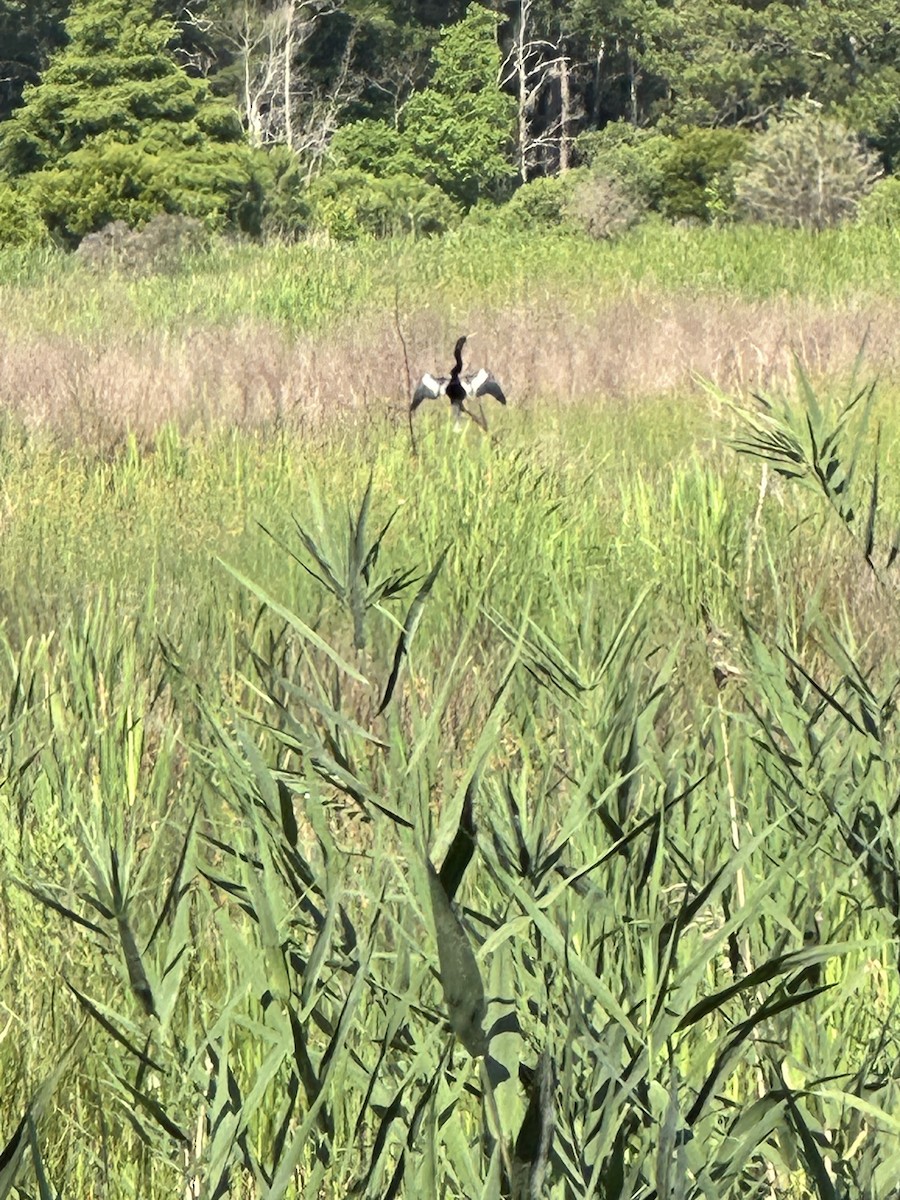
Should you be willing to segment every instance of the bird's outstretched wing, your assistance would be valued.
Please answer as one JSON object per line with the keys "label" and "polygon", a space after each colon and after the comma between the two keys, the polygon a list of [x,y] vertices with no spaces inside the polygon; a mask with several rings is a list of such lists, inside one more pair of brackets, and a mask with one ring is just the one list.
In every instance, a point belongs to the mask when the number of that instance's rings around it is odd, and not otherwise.
{"label": "bird's outstretched wing", "polygon": [[438,379],[427,372],[421,379],[415,390],[410,407],[412,413],[424,400],[439,398],[445,390],[448,380],[442,377]]}
{"label": "bird's outstretched wing", "polygon": [[506,398],[496,378],[488,370],[482,369],[475,374],[465,378],[466,391],[472,396],[480,397],[489,394],[502,404],[507,404]]}

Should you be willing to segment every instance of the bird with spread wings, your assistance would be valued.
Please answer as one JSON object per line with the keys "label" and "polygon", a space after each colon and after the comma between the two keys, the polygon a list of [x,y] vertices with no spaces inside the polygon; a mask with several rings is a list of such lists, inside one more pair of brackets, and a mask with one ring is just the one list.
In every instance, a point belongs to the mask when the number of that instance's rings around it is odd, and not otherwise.
{"label": "bird with spread wings", "polygon": [[464,412],[486,428],[482,414],[481,420],[465,407],[465,400],[490,395],[502,404],[506,405],[506,397],[494,375],[485,369],[466,375],[462,374],[462,351],[468,336],[462,336],[457,341],[454,351],[454,364],[448,376],[435,377],[429,373],[424,374],[415,389],[410,407],[410,415],[427,399],[436,399],[445,396],[449,399],[458,427]]}

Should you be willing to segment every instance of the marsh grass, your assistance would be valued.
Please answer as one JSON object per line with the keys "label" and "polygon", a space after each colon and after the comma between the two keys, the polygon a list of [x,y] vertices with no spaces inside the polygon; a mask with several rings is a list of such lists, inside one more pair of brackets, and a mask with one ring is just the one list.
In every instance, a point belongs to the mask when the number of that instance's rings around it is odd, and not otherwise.
{"label": "marsh grass", "polygon": [[428,305],[445,310],[453,325],[476,298],[490,297],[492,309],[508,308],[523,297],[552,307],[568,294],[576,310],[595,307],[598,297],[651,293],[658,296],[704,294],[758,301],[787,297],[824,303],[895,294],[900,270],[897,236],[888,230],[848,226],[815,234],[751,226],[678,229],[649,222],[614,242],[598,243],[573,237],[518,235],[473,227],[436,239],[339,245],[259,246],[219,244],[213,253],[188,258],[179,274],[136,279],[114,272],[100,277],[63,252],[5,249],[0,257],[0,285],[4,290],[4,306],[11,329],[108,330],[110,313],[128,330],[162,326],[177,330],[184,324],[229,324],[246,317],[287,325],[295,333],[328,325],[359,305],[390,308],[398,293],[402,310],[416,311]]}
{"label": "marsh grass", "polygon": [[[849,643],[868,567],[833,515],[792,489],[760,493],[758,469],[715,439],[694,439],[663,402],[647,405],[612,457],[599,413],[561,412],[540,441],[429,429],[413,461],[401,431],[315,444],[234,433],[187,440],[169,426],[147,452],[134,439],[109,459],[6,433],[7,720],[4,735],[6,1009],[26,1047],[8,1094],[18,1177],[79,1180],[84,1195],[523,1195],[543,1179],[551,1194],[789,1195],[890,1194],[898,1161],[893,1146],[896,963],[893,901],[891,664],[865,665],[866,645]],[[723,682],[704,612],[738,661]],[[23,599],[38,578],[46,603],[35,609]],[[24,497],[37,486],[47,501],[39,513]],[[52,1062],[66,1051],[69,1070],[54,1079]],[[897,616],[882,596],[885,634]],[[878,508],[895,502],[886,476]],[[827,592],[818,574],[834,554]]]}
{"label": "marsh grass", "polygon": [[97,275],[70,257],[7,251],[0,258],[0,298],[5,316],[0,344],[0,396],[4,408],[32,428],[87,442],[104,453],[133,433],[148,445],[168,422],[184,431],[228,424],[245,428],[323,430],[338,418],[366,426],[403,418],[409,390],[400,335],[406,343],[411,375],[442,368],[460,329],[473,335],[468,352],[495,371],[521,410],[567,407],[595,397],[615,397],[627,404],[648,396],[700,397],[699,377],[733,393],[788,386],[797,356],[814,382],[850,371],[860,343],[867,336],[870,359],[888,379],[897,379],[896,296],[900,257],[893,234],[851,228],[819,234],[739,228],[671,230],[649,225],[608,246],[557,237],[516,238],[475,229],[435,241],[337,246],[258,247],[221,245],[208,255],[188,259],[178,272],[134,278],[111,271]]}
{"label": "marsh grass", "polygon": [[[552,322],[549,350],[527,350],[537,371],[570,364],[556,391],[545,382],[492,422],[490,438],[472,423],[460,437],[438,412],[420,424],[412,458],[402,405],[396,418],[351,407],[327,425],[277,414],[186,431],[177,403],[116,425],[122,341],[134,335],[135,393],[153,407],[155,372],[177,392],[166,356],[138,362],[153,343],[191,364],[186,335],[167,326],[163,296],[140,334],[117,333],[95,386],[96,424],[74,428],[69,412],[29,430],[9,415],[0,431],[0,1194],[102,1196],[892,1197],[898,1176],[896,398],[889,382],[870,395],[848,382],[856,353],[816,363],[835,371],[827,386],[786,348],[784,370],[690,386],[676,371],[652,397],[650,359],[620,389],[592,402],[579,392],[599,353]],[[384,252],[363,248],[340,286],[366,306],[381,294],[387,309],[354,331],[326,325],[290,340],[267,325],[231,348],[224,327],[199,335],[234,365],[252,344],[269,364],[310,353],[308,380],[378,328],[387,355],[393,322],[393,289],[373,290]],[[854,235],[829,243],[830,261],[801,262],[802,241],[719,231],[734,271],[749,270],[755,248],[792,257],[785,278],[818,279],[818,320]],[[622,244],[609,262],[645,272],[721,245],[691,232]],[[534,308],[502,308],[514,284],[485,262],[499,330],[537,324]],[[559,252],[576,311],[584,266],[563,251],[526,247],[532,267]],[[247,247],[228,252],[275,287],[272,276],[303,256],[264,259]],[[462,308],[419,314],[406,327],[436,331],[435,352]],[[437,299],[449,268],[435,245],[391,252],[433,266]],[[22,259],[13,285],[38,304],[44,271]],[[226,304],[238,273],[198,300],[198,323]],[[661,296],[653,319],[625,295],[644,334],[665,305],[697,315],[686,297]],[[320,298],[344,252],[327,249]],[[35,330],[35,348],[77,293]],[[864,262],[865,303],[882,304]],[[477,263],[457,247],[464,281]],[[142,283],[112,281],[106,299]]]}

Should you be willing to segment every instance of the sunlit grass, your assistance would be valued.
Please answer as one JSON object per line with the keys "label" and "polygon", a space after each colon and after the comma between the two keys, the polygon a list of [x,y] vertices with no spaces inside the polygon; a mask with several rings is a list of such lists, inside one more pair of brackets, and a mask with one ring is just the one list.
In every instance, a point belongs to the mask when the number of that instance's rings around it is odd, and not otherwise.
{"label": "sunlit grass", "polygon": [[114,316],[119,331],[167,327],[174,329],[245,320],[271,321],[295,330],[314,330],[338,319],[399,304],[401,314],[426,304],[444,306],[451,319],[480,304],[499,309],[518,303],[557,305],[562,295],[573,310],[588,308],[599,298],[636,294],[722,294],[751,301],[782,296],[829,303],[895,295],[900,284],[900,240],[895,232],[851,226],[815,234],[750,226],[675,229],[652,221],[612,244],[552,235],[519,235],[472,227],[432,241],[255,247],[219,243],[209,255],[194,258],[175,274],[134,279],[97,273],[63,252],[6,250],[0,256],[0,289],[7,328],[90,333],[102,331]]}
{"label": "sunlit grass", "polygon": [[[841,793],[801,817],[776,799],[743,695],[780,708],[791,735],[775,641],[812,665],[818,659],[822,605],[852,625],[855,611],[888,623],[856,576],[844,574],[841,532],[771,480],[760,503],[760,470],[681,419],[666,402],[617,417],[617,453],[611,453],[603,412],[574,412],[549,423],[543,439],[509,423],[490,441],[474,425],[461,437],[437,421],[423,431],[416,460],[401,428],[310,443],[230,432],[186,440],[169,428],[151,453],[129,442],[112,461],[6,435],[6,532],[0,549],[10,650],[1,670],[10,701],[4,821],[7,875],[36,889],[11,888],[7,902],[18,948],[5,999],[28,1039],[28,1078],[37,1083],[74,1034],[87,1004],[102,1004],[116,1028],[145,1026],[164,1074],[153,1084],[116,1042],[113,1091],[94,1074],[112,1051],[94,1021],[73,1052],[78,1070],[58,1081],[42,1161],[49,1178],[86,1173],[100,1108],[117,1144],[100,1197],[150,1183],[150,1161],[122,1114],[133,1085],[147,1098],[140,1124],[157,1157],[155,1195],[171,1195],[186,1164],[149,1100],[187,1130],[210,1072],[204,1044],[228,1055],[241,1097],[261,1081],[269,1108],[235,1107],[230,1118],[252,1127],[254,1153],[274,1170],[291,1159],[278,1127],[290,1072],[288,1012],[303,992],[326,1024],[355,993],[353,979],[441,1008],[440,994],[427,979],[422,880],[404,881],[390,863],[448,850],[464,793],[477,772],[479,848],[465,892],[468,911],[501,914],[512,897],[547,925],[539,938],[520,914],[488,943],[479,966],[501,996],[529,994],[538,1012],[591,1014],[577,1037],[519,1014],[521,1036],[492,1050],[533,1064],[547,1035],[558,1070],[581,1082],[559,1096],[560,1154],[616,1155],[616,1130],[633,1106],[621,1072],[637,1071],[657,1097],[679,1095],[678,1122],[695,1122],[689,1174],[719,1169],[723,1196],[769,1166],[784,1195],[806,1195],[761,1141],[737,1157],[719,1108],[691,1109],[729,1035],[762,998],[764,983],[714,1004],[707,1022],[676,1032],[678,1019],[752,969],[794,963],[834,988],[770,1022],[721,1075],[715,1093],[741,1113],[777,1087],[775,1044],[795,1091],[874,1062],[896,988],[890,936],[870,902],[848,903],[853,873],[837,816]],[[369,612],[367,649],[357,652],[346,607],[259,528],[260,520],[315,571],[325,570],[302,548],[294,518],[336,566],[371,475],[370,539],[389,520],[376,570],[402,566],[422,577],[448,547],[386,716],[375,715],[409,596]],[[296,1145],[296,1194],[339,1196],[365,1173],[378,1116],[365,1116],[366,1142],[349,1155],[383,1011],[372,1001],[352,1017],[348,1056],[328,1088],[330,1167],[317,1167],[312,1142]],[[275,803],[275,775],[328,800],[330,816],[299,803],[300,837],[320,905],[357,925],[358,951],[347,950],[334,926],[329,973],[294,977],[277,947],[305,910],[275,865],[299,834]],[[435,1162],[412,1151],[408,1168],[419,1189],[482,1175],[471,1070],[440,1082],[441,1103],[456,1111]],[[537,869],[553,838],[564,836],[568,866],[584,867],[686,788],[693,789],[662,821],[662,854],[644,839],[585,875],[586,894]],[[333,707],[359,797],[342,811],[298,749]],[[323,638],[370,686],[340,680],[328,658],[310,659],[223,563]],[[118,888],[159,1018],[141,1014],[115,923],[102,917]],[[724,629],[745,679],[717,692],[704,610]],[[681,931],[676,973],[664,970],[671,920],[720,869],[722,881]],[[821,1120],[841,1147],[850,1133],[840,1094],[804,1099],[804,1120]],[[282,719],[251,665],[250,648],[299,688]],[[412,1105],[422,1083],[405,1053],[381,1064],[385,1103],[397,1087]],[[435,1070],[445,1034],[410,1017],[418,1055]],[[825,760],[802,767],[825,788],[841,788],[839,737]],[[372,904],[392,913],[378,962],[366,958]],[[161,907],[184,843],[191,882],[175,909]],[[580,1098],[609,1079],[603,1124],[589,1132]],[[192,1161],[213,1180],[223,1162],[190,1125]],[[499,847],[522,835],[533,874],[514,872]],[[413,820],[409,836],[373,808],[371,827],[358,814],[374,803]],[[73,985],[46,1003],[31,981],[47,974]],[[525,1101],[500,1089],[502,1119],[519,1126]],[[617,1024],[645,1031],[647,1051],[623,1050]],[[102,907],[85,911],[98,932],[66,922],[91,894]],[[741,613],[766,633],[757,649],[741,640]],[[624,1159],[636,1182],[643,1161],[637,1129]],[[232,1150],[235,1194],[258,1195]],[[874,1130],[866,1144],[880,1163],[892,1158]],[[559,920],[569,932],[566,956],[550,935]],[[651,1142],[667,1127],[661,1111],[646,1127]],[[391,964],[399,937],[414,965]],[[584,987],[600,956],[595,995]],[[232,848],[256,847],[242,866]],[[539,960],[559,974],[531,976]],[[378,743],[357,740],[370,725]]]}
{"label": "sunlit grass", "polygon": [[[850,436],[831,439],[842,460],[804,490],[730,444],[740,420],[715,387],[588,399],[535,394],[457,435],[442,411],[421,414],[413,456],[401,405],[308,428],[284,420],[190,429],[159,420],[138,435],[2,425],[0,507],[0,945],[4,949],[0,1198],[18,1177],[30,1194],[279,1197],[509,1195],[500,1178],[512,1167],[537,1189],[541,1122],[553,1125],[546,1194],[679,1197],[893,1195],[897,1177],[896,762],[897,589],[885,566],[898,509],[896,392],[883,387],[864,435],[852,517],[839,501]],[[435,307],[516,306],[525,288],[590,314],[597,297],[636,291],[670,305],[699,290],[752,297],[810,295],[835,306],[894,287],[896,247],[852,229],[827,237],[648,228],[611,247],[479,234],[419,245],[224,249],[171,278],[96,279],[70,260],[8,255],[0,264],[10,326],[98,341],[123,328],[177,341],[186,328],[253,318],[315,340],[355,313],[405,306],[423,272]],[[782,419],[821,448],[832,407],[815,414],[799,380]],[[878,425],[882,470],[872,503]]]}

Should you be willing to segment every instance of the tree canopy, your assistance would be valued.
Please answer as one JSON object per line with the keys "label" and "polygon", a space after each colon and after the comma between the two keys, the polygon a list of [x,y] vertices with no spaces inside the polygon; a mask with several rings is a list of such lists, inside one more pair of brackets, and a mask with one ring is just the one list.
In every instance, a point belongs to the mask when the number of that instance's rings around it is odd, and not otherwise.
{"label": "tree canopy", "polygon": [[[662,171],[663,142],[639,169],[667,189],[681,170],[673,198],[658,207],[708,217],[731,193],[730,173],[741,142],[696,134],[688,147],[685,130],[762,132],[803,101],[865,140],[889,172],[900,149],[900,0],[601,0],[453,0],[191,0],[0,0],[0,39],[6,67],[0,91],[0,184],[8,190],[2,211],[14,211],[13,194],[55,234],[70,240],[112,218],[140,223],[162,209],[257,231],[269,204],[278,207],[278,228],[301,229],[309,208],[290,199],[324,173],[345,172],[360,198],[366,186],[428,208],[425,225],[410,216],[410,228],[433,227],[440,204],[422,187],[439,189],[453,211],[508,196],[518,182],[555,174],[590,158],[593,137],[619,126],[680,141]],[[317,192],[333,209],[341,190],[335,181]],[[638,153],[640,139],[616,140]],[[33,228],[26,212],[16,228]]]}
{"label": "tree canopy", "polygon": [[151,0],[78,0],[65,23],[68,42],[53,55],[39,83],[26,87],[21,107],[4,123],[0,145],[0,168],[8,180],[20,182],[26,195],[39,209],[49,227],[63,236],[77,236],[109,220],[142,221],[159,211],[182,212],[207,219],[226,214],[241,223],[241,206],[247,204],[255,189],[252,167],[234,106],[213,96],[205,80],[191,78],[166,49],[176,36],[172,21],[155,17]]}

